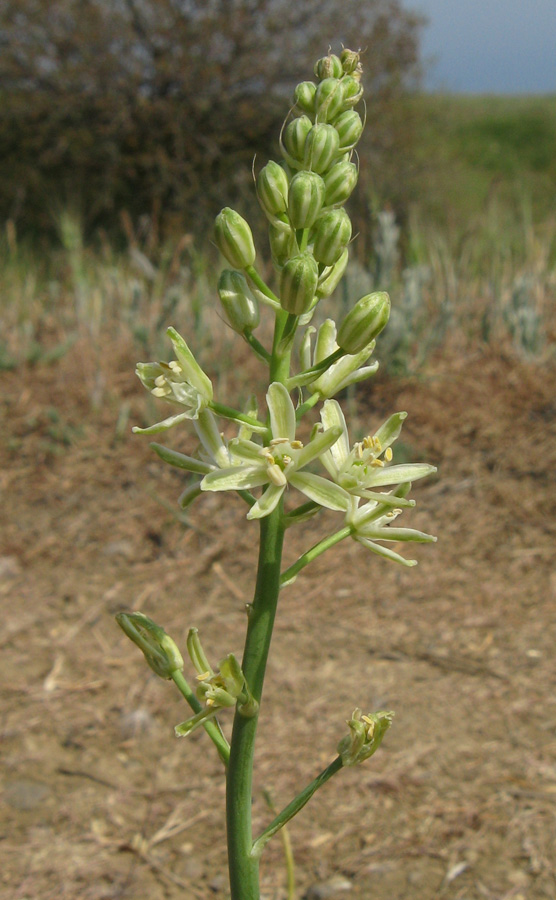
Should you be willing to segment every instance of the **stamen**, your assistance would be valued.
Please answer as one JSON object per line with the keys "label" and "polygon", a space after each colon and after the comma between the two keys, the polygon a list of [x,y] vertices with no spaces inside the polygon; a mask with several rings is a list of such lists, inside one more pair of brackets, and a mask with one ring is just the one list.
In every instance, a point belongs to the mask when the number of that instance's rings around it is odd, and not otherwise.
{"label": "stamen", "polygon": [[286,438],[275,438],[270,441],[269,447],[273,447],[284,443],[289,443],[288,439]]}
{"label": "stamen", "polygon": [[393,452],[391,447],[389,447],[385,450],[384,455],[384,459],[388,462],[390,462],[393,458]]}

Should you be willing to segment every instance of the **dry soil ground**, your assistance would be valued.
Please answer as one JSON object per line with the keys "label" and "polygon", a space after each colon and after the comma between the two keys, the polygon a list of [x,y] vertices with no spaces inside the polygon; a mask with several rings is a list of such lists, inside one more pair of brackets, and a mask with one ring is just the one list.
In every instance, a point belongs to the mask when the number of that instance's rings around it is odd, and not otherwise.
{"label": "dry soil ground", "polygon": [[[257,752],[256,827],[270,818],[261,792],[267,787],[280,807],[331,760],[353,706],[394,709],[396,720],[377,756],[356,770],[341,771],[291,825],[300,896],[374,900],[537,900],[556,897],[556,557],[556,374],[553,368],[479,354],[439,362],[422,380],[381,381],[358,395],[362,433],[395,409],[408,409],[403,452],[438,464],[438,476],[414,487],[418,508],[408,519],[440,537],[437,546],[416,546],[420,566],[410,571],[369,555],[353,541],[322,557],[283,594],[272,649]],[[153,458],[145,439],[114,432],[117,412],[136,421],[145,415],[144,400],[127,364],[116,366],[101,411],[92,413],[79,344],[60,362],[2,374],[1,673],[2,792],[0,798],[0,896],[17,900],[148,900],[225,897],[224,788],[220,765],[204,733],[177,741],[172,728],[187,712],[174,687],[157,679],[114,623],[113,614],[122,607],[141,608],[182,642],[188,626],[198,625],[211,656],[241,651],[246,601],[250,598],[257,526],[245,522],[242,501],[210,496],[191,509],[189,528],[172,514],[180,477]],[[264,859],[264,896],[285,897],[282,844],[275,838]],[[307,523],[292,539],[308,547],[328,523]]]}

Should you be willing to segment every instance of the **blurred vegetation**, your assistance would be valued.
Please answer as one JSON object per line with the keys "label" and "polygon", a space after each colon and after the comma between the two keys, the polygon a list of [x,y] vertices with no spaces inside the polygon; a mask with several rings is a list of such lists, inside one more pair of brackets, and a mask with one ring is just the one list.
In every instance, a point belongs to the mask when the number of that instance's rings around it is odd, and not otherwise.
{"label": "blurred vegetation", "polygon": [[296,82],[310,78],[307,61],[325,54],[330,44],[364,47],[365,84],[369,98],[367,131],[370,149],[363,148],[362,184],[368,184],[370,163],[376,169],[382,159],[394,185],[399,183],[388,160],[402,159],[410,143],[409,124],[397,102],[418,75],[420,17],[405,10],[399,0],[343,0],[207,0],[7,0],[0,5],[0,219],[12,219],[20,233],[53,234],[52,217],[69,206],[81,212],[87,232],[100,225],[113,230],[122,209],[135,219],[144,214],[168,233],[194,219],[196,233],[226,203],[245,207],[254,152],[265,158],[276,153],[279,130]]}

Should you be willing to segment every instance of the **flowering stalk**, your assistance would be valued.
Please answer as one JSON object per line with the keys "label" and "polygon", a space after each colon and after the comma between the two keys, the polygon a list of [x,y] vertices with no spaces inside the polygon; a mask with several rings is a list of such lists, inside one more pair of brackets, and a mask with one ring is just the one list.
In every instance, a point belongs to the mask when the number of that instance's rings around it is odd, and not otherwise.
{"label": "flowering stalk", "polygon": [[[261,415],[253,398],[243,411],[216,400],[211,380],[175,328],[167,330],[176,356],[171,362],[138,363],[137,375],[153,396],[173,406],[174,414],[136,432],[157,434],[189,421],[200,442],[195,457],[155,442],[151,446],[162,461],[188,474],[191,480],[178,499],[183,509],[207,492],[235,492],[247,505],[247,520],[259,520],[259,555],[253,602],[248,606],[248,620],[242,664],[229,652],[214,669],[205,655],[196,628],[190,628],[186,647],[198,681],[195,692],[182,675],[184,661],[173,639],[142,614],[121,614],[117,619],[128,636],[139,646],[156,675],[173,680],[195,713],[175,727],[176,736],[184,737],[203,726],[226,766],[226,813],[231,899],[259,900],[259,860],[266,844],[338,770],[364,761],[378,749],[393,715],[384,711],[364,715],[358,707],[347,721],[348,733],[338,744],[338,756],[280,812],[255,840],[252,832],[251,813],[254,751],[266,669],[280,593],[310,562],[348,537],[375,554],[407,566],[415,565],[388,544],[434,541],[433,536],[394,524],[403,511],[415,503],[407,497],[412,482],[433,473],[434,467],[424,464],[396,464],[392,449],[407,413],[397,412],[361,441],[351,444],[342,409],[334,397],[346,387],[372,376],[379,363],[370,362],[376,339],[389,320],[390,298],[382,291],[360,298],[338,327],[329,317],[316,329],[310,324],[318,303],[329,297],[342,277],[348,261],[352,227],[344,205],[356,185],[358,169],[352,155],[364,123],[355,108],[362,96],[360,54],[345,49],[339,57],[330,53],[315,64],[316,82],[302,82],[295,90],[293,107],[279,138],[283,162],[269,161],[256,178],[256,192],[269,225],[270,250],[275,269],[276,294],[256,269],[257,249],[248,222],[234,210],[224,207],[215,221],[215,242],[228,263],[218,282],[218,295],[228,322],[268,370],[265,412]],[[286,570],[281,569],[285,531],[324,509],[339,514],[339,527],[305,551]],[[273,346],[269,351],[254,335],[263,314],[274,316]],[[299,433],[299,423],[320,404],[320,419],[313,424],[308,439]],[[235,709],[230,744],[225,738],[218,718]],[[221,433],[221,420],[236,427],[236,434]],[[303,496],[302,503],[289,499],[297,492]]]}

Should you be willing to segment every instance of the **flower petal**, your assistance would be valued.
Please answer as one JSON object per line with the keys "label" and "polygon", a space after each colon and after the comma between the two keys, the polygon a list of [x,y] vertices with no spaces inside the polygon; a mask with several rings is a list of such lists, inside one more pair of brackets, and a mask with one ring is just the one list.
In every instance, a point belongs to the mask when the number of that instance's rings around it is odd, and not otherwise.
{"label": "flower petal", "polygon": [[270,414],[271,428],[273,438],[287,438],[290,442],[295,439],[296,421],[295,410],[287,388],[282,384],[278,382],[273,382],[269,387],[267,394],[267,401]]}
{"label": "flower petal", "polygon": [[411,463],[409,464],[395,465],[382,468],[376,467],[369,474],[367,482],[367,487],[372,487],[397,484],[422,478],[436,472],[436,467],[426,464]]}
{"label": "flower petal", "polygon": [[396,542],[406,541],[421,542],[437,542],[437,537],[411,528],[393,528],[389,526],[381,527],[377,527],[375,522],[366,527],[365,526],[358,528],[357,534],[372,540],[382,540]]}
{"label": "flower petal", "polygon": [[335,478],[348,458],[350,452],[348,431],[344,415],[338,402],[334,400],[326,400],[323,405],[321,412],[321,420],[325,430],[334,426],[340,426],[342,431],[338,439],[329,450],[321,455],[321,461],[329,473]]}
{"label": "flower petal", "polygon": [[170,338],[178,361],[189,383],[195,387],[207,401],[211,401],[213,397],[213,390],[211,381],[201,368],[189,348],[185,341],[181,336],[173,327],[169,327],[166,333]]}
{"label": "flower petal", "polygon": [[292,475],[289,480],[291,484],[303,493],[310,499],[322,506],[333,510],[346,512],[350,504],[350,495],[335,483],[321,476],[312,473],[304,472],[297,472]]}
{"label": "flower petal", "polygon": [[216,470],[206,475],[201,482],[201,489],[207,491],[237,490],[250,489],[268,483],[269,478],[265,466],[246,466],[240,465]]}
{"label": "flower petal", "polygon": [[153,442],[149,445],[162,460],[171,465],[191,472],[204,475],[209,473],[213,467],[209,464],[166,447],[157,443]]}
{"label": "flower petal", "polygon": [[229,466],[230,461],[228,452],[218,428],[216,418],[210,410],[204,409],[199,414],[197,420],[193,423],[198,436],[202,445],[209,455],[219,467]]}
{"label": "flower petal", "polygon": [[374,436],[379,442],[382,451],[386,450],[399,436],[401,432],[403,423],[407,416],[407,412],[399,412],[389,417],[379,428]]}
{"label": "flower petal", "polygon": [[263,494],[251,508],[247,514],[247,519],[259,519],[267,516],[276,508],[285,489],[285,486],[278,486],[271,483]]}
{"label": "flower petal", "polygon": [[385,558],[399,563],[407,567],[412,567],[417,565],[417,560],[404,558],[389,548],[381,546],[366,538],[354,534],[355,541],[356,540],[373,552]]}
{"label": "flower petal", "polygon": [[132,428],[132,433],[151,435],[167,430],[182,421],[195,418],[196,414],[194,410],[189,410],[187,411],[167,418],[153,425],[143,428],[136,426]]}

